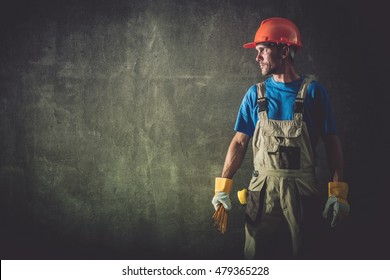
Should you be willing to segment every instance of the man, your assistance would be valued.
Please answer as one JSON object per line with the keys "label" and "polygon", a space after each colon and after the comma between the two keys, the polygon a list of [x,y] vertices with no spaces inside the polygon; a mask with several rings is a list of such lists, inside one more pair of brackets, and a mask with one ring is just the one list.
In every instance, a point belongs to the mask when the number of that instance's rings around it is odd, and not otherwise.
{"label": "man", "polygon": [[245,44],[243,48],[255,48],[257,52],[256,60],[263,76],[271,75],[263,82],[250,87],[243,100],[239,110],[235,126],[236,133],[228,149],[221,177],[216,178],[215,193],[212,202],[215,208],[221,203],[227,211],[231,209],[231,205],[229,193],[233,184],[232,178],[242,163],[247,150],[248,144],[252,137],[254,168],[253,175],[248,188],[246,210],[245,243],[244,253],[246,258],[270,258],[302,257],[303,240],[308,234],[308,220],[317,218],[315,210],[306,208],[318,205],[320,190],[315,181],[315,147],[321,137],[325,145],[330,169],[332,177],[328,185],[329,197],[323,213],[324,217],[332,216],[332,227],[336,225],[349,214],[349,206],[347,202],[348,185],[343,182],[343,157],[340,141],[337,135],[328,94],[320,83],[298,73],[294,65],[295,54],[302,46],[299,30],[292,21],[282,18],[270,18],[263,21],[257,31],[253,42]]}

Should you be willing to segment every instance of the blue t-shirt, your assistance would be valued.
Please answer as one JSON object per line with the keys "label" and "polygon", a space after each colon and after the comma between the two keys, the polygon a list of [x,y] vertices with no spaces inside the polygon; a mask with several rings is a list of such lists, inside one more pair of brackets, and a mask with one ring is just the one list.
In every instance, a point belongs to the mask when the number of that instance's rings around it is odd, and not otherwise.
{"label": "blue t-shirt", "polygon": [[[303,119],[306,123],[313,147],[314,147],[321,135],[327,135],[336,134],[336,127],[330,104],[330,98],[324,87],[317,81],[312,81],[309,86],[304,103],[304,108]],[[265,80],[266,96],[268,103],[267,115],[269,119],[282,120],[292,120],[294,112],[294,104],[296,96],[299,90],[304,78],[288,83],[276,82],[272,76]],[[256,85],[252,85],[247,91],[240,106],[234,130],[245,134],[252,137],[259,117],[258,113],[257,94]]]}

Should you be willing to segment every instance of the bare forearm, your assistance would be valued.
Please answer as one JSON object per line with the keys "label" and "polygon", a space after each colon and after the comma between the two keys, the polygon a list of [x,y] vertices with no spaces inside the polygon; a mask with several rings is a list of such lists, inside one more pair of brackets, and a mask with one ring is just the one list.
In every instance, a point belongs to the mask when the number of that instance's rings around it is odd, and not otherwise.
{"label": "bare forearm", "polygon": [[328,163],[333,179],[334,182],[342,181],[343,179],[344,167],[344,161],[341,143],[339,138],[335,135],[331,135],[333,136],[329,136],[324,139],[327,153]]}
{"label": "bare forearm", "polygon": [[226,156],[224,165],[222,173],[222,177],[232,179],[234,175],[237,171],[241,165],[245,157],[249,140],[249,137],[246,135],[241,133],[237,133],[233,139],[230,145]]}

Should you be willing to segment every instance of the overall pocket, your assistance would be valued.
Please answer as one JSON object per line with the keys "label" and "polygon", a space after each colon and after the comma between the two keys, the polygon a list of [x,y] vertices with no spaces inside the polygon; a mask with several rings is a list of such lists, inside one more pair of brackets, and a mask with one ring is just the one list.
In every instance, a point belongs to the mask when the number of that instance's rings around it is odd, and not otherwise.
{"label": "overall pocket", "polygon": [[266,176],[259,176],[257,175],[252,178],[250,185],[248,189],[247,202],[245,212],[245,219],[247,223],[251,224],[255,224],[260,220],[264,199],[264,192],[266,185]]}
{"label": "overall pocket", "polygon": [[300,158],[301,154],[300,147],[279,146],[279,168],[284,169],[300,169]]}
{"label": "overall pocket", "polygon": [[251,224],[255,224],[260,220],[260,216],[259,213],[261,213],[263,205],[262,200],[261,191],[249,191],[248,193],[245,214],[245,219],[247,223]]}

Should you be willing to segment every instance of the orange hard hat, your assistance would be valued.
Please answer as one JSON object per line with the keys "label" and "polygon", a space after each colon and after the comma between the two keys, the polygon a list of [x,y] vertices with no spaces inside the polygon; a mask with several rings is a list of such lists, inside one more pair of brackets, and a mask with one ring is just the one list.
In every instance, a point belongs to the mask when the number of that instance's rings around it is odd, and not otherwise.
{"label": "orange hard hat", "polygon": [[254,41],[243,45],[244,48],[255,48],[257,43],[263,43],[267,42],[287,44],[289,46],[294,45],[292,46],[302,47],[302,45],[300,33],[296,25],[288,19],[275,17],[263,20],[260,25],[254,37]]}

